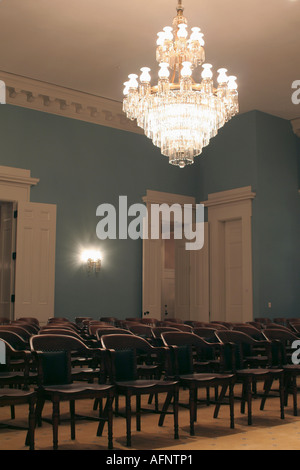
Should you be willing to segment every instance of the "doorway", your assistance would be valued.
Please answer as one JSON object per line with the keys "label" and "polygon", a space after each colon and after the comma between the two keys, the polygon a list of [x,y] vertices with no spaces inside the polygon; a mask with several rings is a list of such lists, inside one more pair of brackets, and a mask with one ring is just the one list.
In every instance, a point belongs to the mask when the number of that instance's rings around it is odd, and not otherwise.
{"label": "doorway", "polygon": [[14,218],[15,210],[15,202],[0,201],[0,316],[12,320],[14,317],[14,287],[15,265],[15,251],[16,231],[15,216]]}
{"label": "doorway", "polygon": [[[179,318],[185,321],[190,319],[202,321],[209,321],[209,294],[208,227],[205,223],[204,247],[200,250],[186,250],[186,241],[183,237],[179,239],[174,236],[174,228],[170,230],[170,237],[166,239],[161,236],[157,239],[143,239],[143,312],[149,312],[149,316],[161,320],[172,318]],[[148,215],[151,211],[151,204],[166,204],[170,206],[174,204],[190,204],[195,206],[195,199],[191,197],[153,191],[147,191],[147,195],[143,200],[147,203]],[[151,221],[149,217],[149,227],[151,227]]]}

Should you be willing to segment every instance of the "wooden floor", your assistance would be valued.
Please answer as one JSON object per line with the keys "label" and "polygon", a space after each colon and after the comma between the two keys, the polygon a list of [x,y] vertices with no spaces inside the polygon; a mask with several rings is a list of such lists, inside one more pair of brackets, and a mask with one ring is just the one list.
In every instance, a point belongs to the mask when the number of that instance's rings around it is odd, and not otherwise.
{"label": "wooden floor", "polygon": [[[213,418],[214,407],[201,404],[198,408],[198,420],[195,426],[195,436],[189,436],[189,413],[187,408],[179,407],[179,440],[173,440],[173,419],[172,415],[167,416],[163,427],[158,427],[158,415],[153,413],[143,413],[142,418],[142,432],[136,432],[134,416],[132,422],[132,445],[131,450],[166,450],[170,451],[209,450],[298,450],[300,446],[300,408],[298,417],[293,416],[291,397],[288,405],[285,409],[285,420],[280,420],[279,399],[274,397],[267,400],[264,412],[259,410],[260,401],[257,397],[253,402],[253,426],[247,426],[247,416],[241,414],[239,400],[235,404],[235,429],[229,429],[229,406],[222,406],[218,419]],[[107,450],[107,426],[101,438],[96,436],[97,423],[93,421],[79,420],[76,425],[76,437],[75,441],[70,441],[70,428],[68,419],[68,403],[61,404],[61,423],[59,427],[59,450]],[[26,450],[25,441],[26,431],[7,429],[0,428],[0,450]],[[49,422],[43,421],[43,426],[36,428],[35,439],[35,450],[52,450],[52,428]],[[114,438],[114,450],[130,450],[126,446],[126,430],[125,419],[120,416],[114,418],[113,430]],[[10,410],[7,406],[0,408],[0,423],[27,426],[27,407],[23,406],[16,407],[16,416],[14,420],[10,420]],[[76,402],[76,412],[81,415],[97,417],[97,412],[93,410],[93,403],[90,399]],[[43,418],[51,418],[51,403],[46,403],[43,414]],[[180,403],[187,403],[188,395],[186,391],[180,391]],[[124,402],[120,398],[120,412],[124,407]],[[145,399],[142,406],[151,408]]]}

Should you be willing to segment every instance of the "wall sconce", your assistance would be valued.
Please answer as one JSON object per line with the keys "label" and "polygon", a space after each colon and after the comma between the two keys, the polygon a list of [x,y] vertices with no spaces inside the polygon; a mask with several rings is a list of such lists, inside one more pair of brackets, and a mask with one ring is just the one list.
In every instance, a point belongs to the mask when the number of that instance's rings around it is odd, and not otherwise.
{"label": "wall sconce", "polygon": [[86,264],[86,266],[88,274],[97,273],[100,271],[101,265],[101,254],[99,251],[93,250],[87,250],[82,252],[81,257],[82,262]]}

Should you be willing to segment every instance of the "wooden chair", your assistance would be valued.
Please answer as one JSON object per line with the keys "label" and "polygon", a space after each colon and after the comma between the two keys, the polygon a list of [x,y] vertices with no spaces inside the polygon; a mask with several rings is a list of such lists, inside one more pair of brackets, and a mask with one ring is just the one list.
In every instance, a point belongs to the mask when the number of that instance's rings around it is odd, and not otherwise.
{"label": "wooden chair", "polygon": [[[84,399],[106,399],[106,404],[104,410],[100,414],[97,435],[102,435],[103,426],[100,431],[100,424],[102,420],[108,423],[108,448],[112,450],[113,446],[112,428],[113,424],[112,407],[112,403],[114,396],[114,388],[111,384],[103,383],[76,383],[72,381],[71,351],[81,351],[85,354],[94,355],[100,363],[100,368],[104,378],[106,377],[105,366],[105,362],[100,349],[94,350],[88,348],[76,338],[70,336],[56,335],[35,335],[30,340],[31,350],[36,355],[38,366],[38,382],[36,416],[37,421],[41,426],[41,417],[44,404],[46,400],[51,400],[53,409],[52,416],[53,438],[53,448],[55,451],[58,447],[59,405],[61,401],[69,401],[70,405],[71,435],[71,439],[75,440],[75,400]],[[101,382],[101,376],[99,373],[99,382]]]}
{"label": "wooden chair", "polygon": [[[179,386],[177,380],[148,379],[140,379],[137,362],[139,356],[138,352],[142,339],[134,336],[116,335],[109,335],[101,337],[102,345],[107,349],[107,355],[109,375],[109,381],[115,385],[117,396],[125,395],[126,407],[126,446],[131,447],[131,421],[132,417],[131,404],[132,395],[136,397],[136,427],[137,431],[141,431],[141,396],[146,395],[151,396],[163,393],[167,395],[166,401],[168,402],[168,407],[172,400],[173,402],[174,430],[174,438],[178,440],[178,392]],[[162,353],[162,348],[152,348],[151,352],[157,351],[160,356]]]}
{"label": "wooden chair", "polygon": [[[193,353],[195,349],[200,358],[208,350],[214,350],[215,346],[206,342],[196,335],[192,333],[184,332],[167,332],[162,334],[163,342],[170,348],[171,356],[171,362],[168,374],[179,380],[180,385],[189,390],[190,431],[190,435],[195,435],[194,424],[197,420],[197,390],[202,389],[208,390],[211,387],[216,388],[221,387],[221,394],[217,397],[214,418],[217,418],[220,406],[224,403],[224,398],[229,388],[230,422],[230,427],[234,429],[234,396],[233,392],[235,380],[235,375],[231,373],[225,374],[221,374],[210,371],[201,373],[197,372]],[[220,344],[217,344],[217,348],[220,349]],[[161,419],[163,423],[164,416]]]}
{"label": "wooden chair", "polygon": [[277,329],[270,329],[268,328],[263,331],[263,335],[270,341],[274,342],[278,345],[280,345],[280,350],[278,351],[277,362],[277,367],[284,370],[285,394],[285,404],[287,407],[288,401],[288,394],[291,393],[293,397],[293,412],[294,416],[298,416],[297,403],[297,396],[298,390],[297,383],[297,379],[300,375],[300,365],[293,364],[291,360],[291,352],[293,349],[292,344],[293,346],[294,341],[300,342],[299,337],[290,331]]}
{"label": "wooden chair", "polygon": [[191,332],[193,331],[193,327],[189,325],[182,323],[168,322],[164,322],[164,326],[170,326],[184,332]]}
{"label": "wooden chair", "polygon": [[[15,420],[15,406],[22,404],[29,404],[28,427],[28,431],[25,443],[32,451],[34,448],[34,406],[36,402],[36,393],[29,389],[30,354],[28,351],[20,352],[15,350],[4,340],[0,338],[0,406],[10,406],[11,412],[11,419]],[[16,371],[11,368],[11,364],[15,359],[21,356],[25,364],[24,369]],[[24,429],[24,428],[11,423],[0,426],[1,427],[7,427],[13,429]]]}
{"label": "wooden chair", "polygon": [[143,338],[152,343],[152,327],[149,325],[143,324],[139,324],[141,325],[132,325],[129,329],[132,333]]}
{"label": "wooden chair", "polygon": [[262,345],[262,343],[255,340],[246,334],[238,331],[224,330],[219,330],[215,334],[224,345],[222,360],[222,370],[225,372],[233,372],[236,376],[237,382],[242,384],[241,408],[241,412],[245,413],[245,404],[247,401],[248,409],[248,425],[252,425],[252,391],[257,382],[264,382],[264,394],[261,403],[260,409],[263,410],[264,404],[270,392],[273,381],[278,379],[279,385],[280,409],[280,417],[284,420],[284,373],[283,369],[272,369],[271,342],[265,341],[266,350],[265,355],[269,358],[268,363],[268,367],[249,368],[247,359],[244,355],[244,351],[256,345]]}
{"label": "wooden chair", "polygon": [[102,321],[111,325],[114,326],[116,321],[119,320],[115,317],[100,317],[100,321]]}
{"label": "wooden chair", "polygon": [[215,328],[201,327],[194,327],[192,332],[201,338],[208,340],[208,341],[217,342],[218,340],[215,334],[216,329]]}
{"label": "wooden chair", "polygon": [[168,331],[181,331],[176,328],[169,326],[171,327],[167,327],[156,327],[152,328],[152,332],[153,344],[156,346],[161,346],[164,344],[162,339],[161,334]]}

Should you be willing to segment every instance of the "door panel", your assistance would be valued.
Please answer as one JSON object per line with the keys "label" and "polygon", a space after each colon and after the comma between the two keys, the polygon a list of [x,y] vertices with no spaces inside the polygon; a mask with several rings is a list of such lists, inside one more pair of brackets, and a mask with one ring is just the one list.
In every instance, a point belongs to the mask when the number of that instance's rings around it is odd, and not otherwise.
{"label": "door panel", "polygon": [[191,250],[190,253],[190,319],[197,321],[209,322],[209,245],[208,224],[207,221],[204,225],[204,244],[202,250]]}
{"label": "door panel", "polygon": [[236,219],[238,220],[226,221],[225,224],[225,311],[226,321],[237,322],[242,322],[243,316],[243,269],[242,246],[242,219]]}
{"label": "door panel", "polygon": [[0,316],[6,317],[12,320],[13,316],[13,304],[11,300],[11,297],[13,293],[14,284],[13,280],[14,272],[14,263],[12,255],[14,248],[14,224],[13,209],[14,211],[13,203],[2,202],[0,208]]}
{"label": "door panel", "polygon": [[186,241],[184,238],[180,240],[175,240],[175,317],[184,320],[189,320],[190,316],[190,251],[185,248]]}
{"label": "door panel", "polygon": [[34,316],[38,318],[41,323],[46,322],[49,317],[54,315],[54,292],[55,270],[56,215],[56,205],[23,202],[19,202],[18,206],[16,254],[15,316]]}

